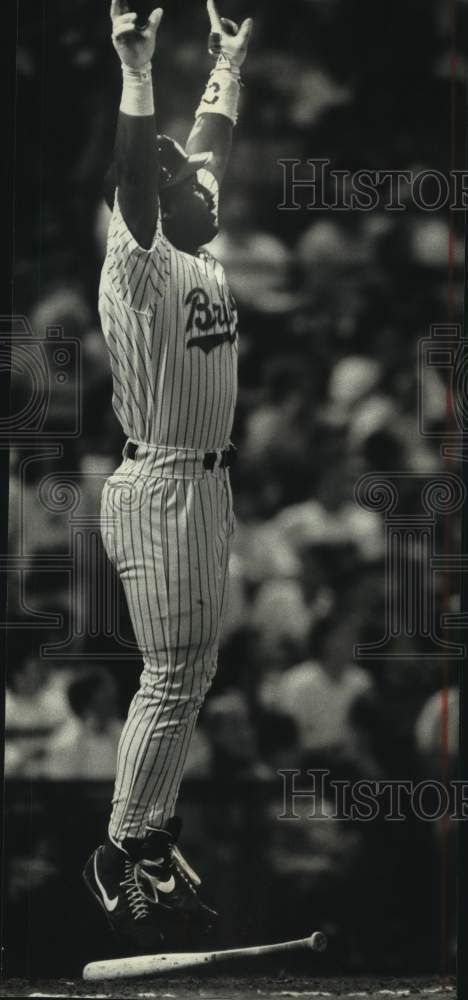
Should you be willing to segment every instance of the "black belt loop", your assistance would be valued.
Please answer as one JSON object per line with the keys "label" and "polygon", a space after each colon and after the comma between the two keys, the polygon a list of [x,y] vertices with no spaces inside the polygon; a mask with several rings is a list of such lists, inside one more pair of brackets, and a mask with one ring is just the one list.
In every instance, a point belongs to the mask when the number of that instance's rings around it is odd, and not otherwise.
{"label": "black belt loop", "polygon": [[215,467],[217,459],[217,452],[206,452],[203,459],[203,464],[204,468],[208,471],[213,471]]}
{"label": "black belt loop", "polygon": [[[231,444],[228,448],[222,451],[219,466],[222,470],[233,466],[235,462],[237,454],[236,448]],[[214,471],[218,457],[218,452],[206,452],[203,461],[204,468],[210,471]]]}
{"label": "black belt loop", "polygon": [[[224,449],[221,453],[221,458],[219,464],[220,469],[225,469],[233,466],[237,456],[236,448],[231,444],[228,449]],[[206,470],[211,471],[215,469],[218,458],[218,452],[214,451],[212,452],[206,452],[203,458],[203,465]],[[125,450],[126,458],[131,460],[135,460],[138,450],[138,444],[128,439]]]}

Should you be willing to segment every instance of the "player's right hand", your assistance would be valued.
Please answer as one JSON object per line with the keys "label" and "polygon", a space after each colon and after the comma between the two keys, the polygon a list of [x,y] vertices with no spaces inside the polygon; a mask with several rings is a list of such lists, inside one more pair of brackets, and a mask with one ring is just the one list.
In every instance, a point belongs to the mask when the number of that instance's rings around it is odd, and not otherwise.
{"label": "player's right hand", "polygon": [[133,69],[140,69],[150,62],[155,50],[157,32],[163,16],[163,11],[160,7],[152,12],[144,29],[137,26],[137,13],[129,11],[127,0],[112,0],[111,9],[112,33],[112,41],[115,49],[122,63]]}
{"label": "player's right hand", "polygon": [[210,54],[216,57],[222,54],[227,58],[232,66],[238,69],[243,65],[247,55],[248,46],[253,26],[252,18],[245,19],[240,27],[234,22],[219,15],[215,0],[207,0],[207,10],[210,22],[210,29],[209,48]]}

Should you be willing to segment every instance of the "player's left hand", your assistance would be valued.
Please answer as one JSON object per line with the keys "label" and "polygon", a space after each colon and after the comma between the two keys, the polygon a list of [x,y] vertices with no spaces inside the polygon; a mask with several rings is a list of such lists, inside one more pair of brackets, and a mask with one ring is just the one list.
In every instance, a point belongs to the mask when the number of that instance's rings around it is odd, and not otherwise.
{"label": "player's left hand", "polygon": [[154,54],[158,29],[163,16],[163,10],[159,7],[152,12],[144,28],[139,28],[137,22],[137,13],[129,11],[127,0],[112,0],[111,6],[112,38],[113,45],[122,63],[130,68],[138,70],[150,62]]}
{"label": "player's left hand", "polygon": [[220,17],[214,0],[207,0],[207,9],[210,20],[211,31],[209,41],[209,52],[216,57],[222,54],[226,57],[234,68],[240,69],[246,58],[249,43],[254,21],[250,18],[245,19],[240,28],[234,21]]}

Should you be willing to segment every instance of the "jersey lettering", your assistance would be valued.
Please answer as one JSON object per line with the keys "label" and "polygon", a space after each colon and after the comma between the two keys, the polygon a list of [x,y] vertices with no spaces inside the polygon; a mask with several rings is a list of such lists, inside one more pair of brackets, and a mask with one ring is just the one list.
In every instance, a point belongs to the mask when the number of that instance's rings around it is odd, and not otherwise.
{"label": "jersey lettering", "polygon": [[[208,295],[204,289],[197,287],[190,291],[185,300],[185,305],[190,307],[185,331],[190,334],[194,329],[205,332],[205,336],[192,336],[187,343],[187,347],[199,347],[207,354],[216,347],[227,342],[232,344],[236,341],[237,325],[237,312],[232,296],[228,304],[219,302],[211,303]],[[212,330],[220,331],[210,334],[206,332]]]}

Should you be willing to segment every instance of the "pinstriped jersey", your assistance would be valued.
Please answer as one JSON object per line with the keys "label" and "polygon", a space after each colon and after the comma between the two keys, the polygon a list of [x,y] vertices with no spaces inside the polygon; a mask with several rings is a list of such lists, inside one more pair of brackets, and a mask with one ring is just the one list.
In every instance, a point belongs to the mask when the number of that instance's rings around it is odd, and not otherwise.
{"label": "pinstriped jersey", "polygon": [[175,249],[163,234],[159,217],[153,246],[148,250],[141,248],[130,232],[121,214],[116,196],[108,234],[107,251],[100,282],[99,309],[103,331],[109,351],[113,380],[113,407],[127,437],[138,442],[209,451],[224,448],[229,444],[237,392],[237,363],[238,357],[237,312],[222,265],[206,252],[194,256]]}

